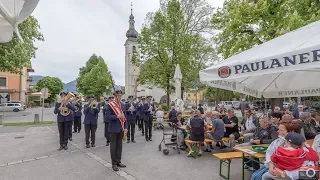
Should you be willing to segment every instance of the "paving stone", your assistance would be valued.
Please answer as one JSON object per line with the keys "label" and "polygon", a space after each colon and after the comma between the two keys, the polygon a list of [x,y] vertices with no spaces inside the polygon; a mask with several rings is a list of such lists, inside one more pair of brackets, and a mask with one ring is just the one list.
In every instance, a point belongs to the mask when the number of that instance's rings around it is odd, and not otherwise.
{"label": "paving stone", "polygon": [[115,172],[122,177],[126,176],[128,174],[126,172],[120,169],[118,172]]}
{"label": "paving stone", "polygon": [[38,160],[48,158],[50,156],[44,156],[40,157],[35,158]]}
{"label": "paving stone", "polygon": [[112,164],[111,163],[107,163],[103,165],[109,168],[113,167],[112,166]]}
{"label": "paving stone", "polygon": [[98,161],[102,164],[104,164],[108,163],[106,160],[102,159]]}
{"label": "paving stone", "polygon": [[37,159],[33,158],[31,159],[26,159],[22,161],[24,162],[28,162],[36,160]]}
{"label": "paving stone", "polygon": [[8,163],[8,165],[13,165],[22,163],[22,160],[18,161]]}
{"label": "paving stone", "polygon": [[123,177],[127,180],[136,180],[136,178],[128,174],[127,175]]}
{"label": "paving stone", "polygon": [[0,164],[0,167],[3,167],[8,166],[8,163],[3,163],[5,164]]}

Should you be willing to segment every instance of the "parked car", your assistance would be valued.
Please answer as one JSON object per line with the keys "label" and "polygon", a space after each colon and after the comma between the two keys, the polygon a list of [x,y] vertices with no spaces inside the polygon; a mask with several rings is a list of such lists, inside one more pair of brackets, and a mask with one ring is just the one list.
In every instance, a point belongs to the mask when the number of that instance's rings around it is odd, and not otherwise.
{"label": "parked car", "polygon": [[0,111],[7,111],[7,112],[11,111],[15,112],[24,111],[26,108],[26,106],[20,103],[2,103],[4,104],[0,104]]}

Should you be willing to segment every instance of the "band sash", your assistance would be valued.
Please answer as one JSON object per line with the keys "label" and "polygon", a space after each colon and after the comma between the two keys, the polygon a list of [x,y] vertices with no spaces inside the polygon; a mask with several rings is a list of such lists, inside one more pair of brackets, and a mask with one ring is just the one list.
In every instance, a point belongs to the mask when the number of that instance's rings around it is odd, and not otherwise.
{"label": "band sash", "polygon": [[[121,114],[123,114],[122,110],[118,103],[117,103],[114,101],[110,102],[107,104],[110,106],[117,116]],[[124,123],[126,120],[126,118],[124,117],[119,119],[123,130],[125,129],[124,127]]]}

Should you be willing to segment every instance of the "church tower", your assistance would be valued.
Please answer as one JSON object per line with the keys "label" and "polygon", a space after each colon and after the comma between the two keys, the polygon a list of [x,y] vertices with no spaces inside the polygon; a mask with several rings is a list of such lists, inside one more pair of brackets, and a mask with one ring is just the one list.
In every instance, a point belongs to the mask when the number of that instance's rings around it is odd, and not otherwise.
{"label": "church tower", "polygon": [[137,66],[133,65],[131,61],[133,54],[133,53],[138,51],[138,46],[137,41],[138,33],[135,29],[134,24],[135,24],[134,17],[132,13],[132,3],[131,5],[131,14],[129,17],[129,29],[126,33],[127,41],[126,39],[125,46],[125,98],[126,98],[130,95],[137,96],[137,81],[139,74],[139,69]]}

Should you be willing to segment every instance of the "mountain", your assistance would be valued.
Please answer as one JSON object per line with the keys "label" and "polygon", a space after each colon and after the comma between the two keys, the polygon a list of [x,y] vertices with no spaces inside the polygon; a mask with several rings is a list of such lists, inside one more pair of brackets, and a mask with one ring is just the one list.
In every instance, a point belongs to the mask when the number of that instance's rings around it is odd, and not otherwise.
{"label": "mountain", "polygon": [[39,80],[43,78],[43,76],[37,75],[30,75],[30,76],[32,80],[33,81],[29,82],[30,87],[31,86],[35,86]]}
{"label": "mountain", "polygon": [[76,84],[77,86],[77,84],[76,80],[74,80],[68,83],[64,84],[64,91],[71,91],[72,92],[77,91]]}

